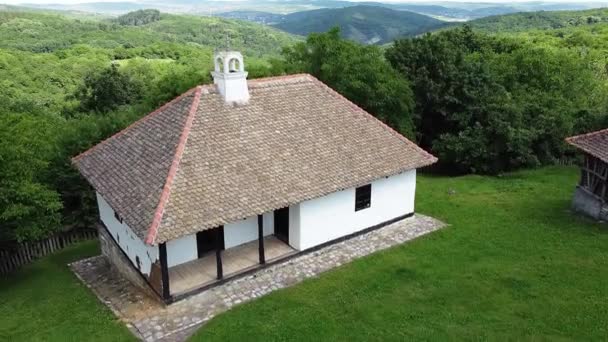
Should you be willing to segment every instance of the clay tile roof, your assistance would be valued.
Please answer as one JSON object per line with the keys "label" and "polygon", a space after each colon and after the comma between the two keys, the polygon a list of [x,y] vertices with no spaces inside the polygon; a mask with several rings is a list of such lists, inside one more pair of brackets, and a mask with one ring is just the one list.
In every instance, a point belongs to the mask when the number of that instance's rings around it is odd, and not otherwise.
{"label": "clay tile roof", "polygon": [[74,164],[93,186],[123,218],[125,222],[148,244],[160,243],[338,191],[369,183],[374,180],[432,164],[438,160],[309,74],[249,80],[250,98],[248,105],[227,105],[213,86],[197,87],[74,159]]}
{"label": "clay tile roof", "polygon": [[603,161],[608,163],[608,129],[604,129],[599,131],[579,135],[567,138],[566,142],[591,155]]}

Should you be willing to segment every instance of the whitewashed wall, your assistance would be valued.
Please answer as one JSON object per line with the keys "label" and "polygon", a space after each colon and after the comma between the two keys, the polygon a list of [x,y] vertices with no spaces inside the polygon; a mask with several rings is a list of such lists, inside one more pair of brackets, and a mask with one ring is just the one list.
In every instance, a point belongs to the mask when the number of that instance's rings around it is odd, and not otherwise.
{"label": "whitewashed wall", "polygon": [[114,239],[129,258],[137,270],[137,265],[136,258],[139,257],[141,267],[140,270],[142,274],[150,275],[151,266],[158,258],[158,246],[147,246],[127,225],[118,221],[114,215],[114,211],[98,192],[97,195],[97,200],[100,218],[110,232]]}
{"label": "whitewashed wall", "polygon": [[301,250],[299,247],[301,245],[300,240],[300,204],[296,204],[289,207],[289,245],[296,249]]}
{"label": "whitewashed wall", "polygon": [[[299,250],[304,250],[329,241],[345,236],[403,215],[414,213],[414,206],[416,179],[416,170],[411,170],[404,173],[387,178],[383,178],[372,182],[371,197],[371,207],[355,212],[355,188],[348,189],[327,195],[323,197],[299,203],[299,210],[293,213],[294,218],[290,217],[290,221],[299,221],[299,229],[292,225],[290,232],[290,245]],[[296,219],[295,215],[299,216],[299,220]],[[295,230],[299,230],[299,234]]]}
{"label": "whitewashed wall", "polygon": [[198,258],[198,252],[196,234],[192,234],[173,240],[166,242],[167,254],[167,261],[168,267],[172,267]]}
{"label": "whitewashed wall", "polygon": [[[258,239],[258,229],[257,216],[249,217],[249,218],[224,225],[224,241],[226,249],[240,245]],[[264,236],[272,235],[274,232],[274,223],[273,212],[263,214],[264,228]]]}

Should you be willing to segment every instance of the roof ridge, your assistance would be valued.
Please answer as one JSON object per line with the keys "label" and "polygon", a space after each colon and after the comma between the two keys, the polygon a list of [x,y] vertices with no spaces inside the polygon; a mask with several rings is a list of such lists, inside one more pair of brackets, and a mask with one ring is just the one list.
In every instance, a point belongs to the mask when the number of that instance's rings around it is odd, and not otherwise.
{"label": "roof ridge", "polygon": [[326,84],[315,77],[309,74],[304,74],[309,76],[314,82],[320,85],[327,91],[331,94],[340,98],[347,102],[352,108],[361,113],[373,122],[380,125],[390,133],[394,135],[405,143],[417,150],[432,160],[432,163],[434,163],[439,159],[433,155],[420,147],[411,141],[391,127],[362,108]]}
{"label": "roof ridge", "polygon": [[189,95],[199,87],[194,87],[185,92],[166,103],[160,107],[151,112],[132,123],[125,128],[105,139],[98,143],[92,147],[81,153],[72,158],[72,162],[76,161],[82,157],[88,154],[92,151],[105,144],[106,142],[124,134],[134,127],[156,115],[171,105]]}
{"label": "roof ridge", "polygon": [[571,144],[572,144],[573,141],[578,139],[580,138],[584,138],[588,137],[593,136],[604,133],[608,133],[608,128],[607,128],[596,131],[585,133],[569,137],[566,138],[565,141]]}
{"label": "roof ridge", "polygon": [[203,90],[203,86],[198,86],[194,88],[195,96],[192,103],[177,146],[175,152],[162,192],[151,223],[148,229],[145,242],[150,245],[154,244],[163,215],[165,206],[169,199],[171,188],[185,149],[185,146],[191,130],[195,116],[199,106],[201,97]]}
{"label": "roof ridge", "polygon": [[313,81],[312,78],[313,76],[307,73],[300,73],[296,74],[293,74],[276,76],[272,76],[260,78],[256,78],[248,80],[248,85],[252,86],[257,87],[265,85],[264,83],[271,83],[277,81],[289,81],[299,79],[308,79],[309,81]]}

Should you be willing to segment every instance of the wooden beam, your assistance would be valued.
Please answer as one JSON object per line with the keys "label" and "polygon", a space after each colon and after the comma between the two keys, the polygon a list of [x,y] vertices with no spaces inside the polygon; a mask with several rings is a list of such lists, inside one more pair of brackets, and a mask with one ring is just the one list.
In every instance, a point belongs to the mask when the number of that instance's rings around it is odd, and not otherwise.
{"label": "wooden beam", "polygon": [[169,273],[167,260],[167,256],[166,243],[160,243],[159,246],[159,255],[161,270],[162,292],[162,296],[164,300],[169,300],[171,297],[170,292]]}
{"label": "wooden beam", "polygon": [[265,250],[264,243],[263,222],[263,215],[258,215],[258,232],[259,252],[259,263],[261,264],[265,264]]}
{"label": "wooden beam", "polygon": [[218,280],[223,278],[223,267],[222,262],[221,253],[223,246],[222,247],[223,233],[223,229],[219,228],[215,228],[216,232],[216,252],[217,274],[217,278]]}

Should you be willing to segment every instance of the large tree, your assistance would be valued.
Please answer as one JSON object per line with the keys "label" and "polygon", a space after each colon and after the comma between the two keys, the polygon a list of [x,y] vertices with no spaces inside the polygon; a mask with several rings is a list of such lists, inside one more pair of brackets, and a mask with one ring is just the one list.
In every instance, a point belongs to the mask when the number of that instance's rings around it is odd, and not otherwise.
{"label": "large tree", "polygon": [[120,72],[117,64],[113,63],[111,66],[99,72],[94,71],[87,75],[84,79],[83,85],[76,91],[75,97],[80,101],[82,110],[87,111],[92,111],[104,113],[115,110],[120,106],[134,103],[141,99],[141,84],[136,80],[132,78],[128,75]]}
{"label": "large tree", "polygon": [[415,98],[414,119],[421,144],[438,155],[446,171],[496,173],[521,167],[550,163],[563,156],[565,147],[563,140],[567,135],[595,126],[589,124],[603,107],[600,95],[604,89],[603,82],[595,73],[588,60],[574,51],[530,44],[521,40],[500,38],[477,33],[466,27],[398,42],[386,51],[386,56],[393,66],[412,82]]}
{"label": "large tree", "polygon": [[54,144],[56,127],[53,119],[33,115],[0,113],[0,241],[21,241],[42,238],[60,229],[61,211],[62,205],[58,192],[47,185],[45,178],[48,165],[48,161],[55,150]]}

